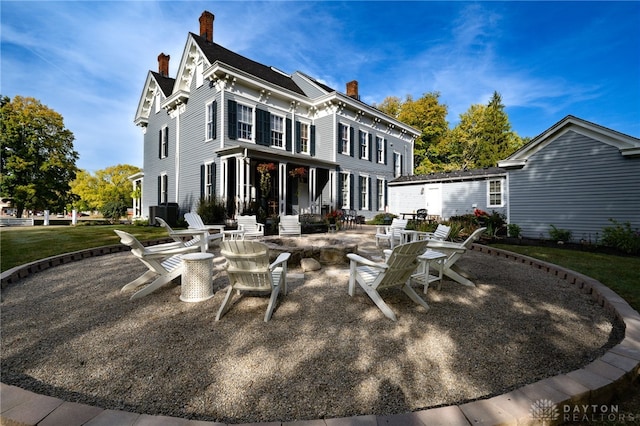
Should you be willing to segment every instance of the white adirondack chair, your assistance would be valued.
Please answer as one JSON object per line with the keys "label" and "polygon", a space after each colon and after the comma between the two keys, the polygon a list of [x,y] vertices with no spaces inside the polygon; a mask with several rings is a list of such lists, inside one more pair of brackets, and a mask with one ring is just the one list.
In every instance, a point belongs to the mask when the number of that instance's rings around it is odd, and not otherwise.
{"label": "white adirondack chair", "polygon": [[443,241],[447,239],[450,233],[451,228],[448,225],[439,224],[434,232],[419,233],[419,237],[422,239],[433,240],[438,240]]}
{"label": "white adirondack chair", "polygon": [[279,223],[279,236],[286,236],[290,235],[295,236],[301,236],[301,226],[298,215],[281,215]]}
{"label": "white adirondack chair", "polygon": [[174,243],[162,244],[146,247],[141,244],[133,235],[119,230],[113,230],[120,237],[121,243],[131,248],[131,253],[150,269],[139,277],[122,287],[121,291],[128,291],[136,288],[151,281],[152,282],[131,296],[132,300],[145,296],[165,285],[181,275],[183,270],[181,255],[201,250],[198,245],[193,245],[189,247],[182,246],[178,246]]}
{"label": "white adirondack chair", "polygon": [[435,240],[426,240],[427,244],[427,251],[434,251],[444,253],[447,257],[443,261],[443,274],[455,281],[463,285],[475,287],[474,283],[454,269],[455,264],[471,246],[474,242],[478,240],[482,234],[487,230],[483,227],[476,230],[462,243],[458,243]]}
{"label": "white adirondack chair", "polygon": [[[190,247],[195,245],[202,246],[202,238],[198,235],[190,235],[188,240],[185,240],[185,237],[175,233],[175,232],[167,222],[163,219],[159,217],[155,217],[156,222],[166,229],[169,235],[175,242],[175,247]],[[170,242],[166,244],[171,244]]]}
{"label": "white adirondack chair", "polygon": [[375,235],[376,247],[379,247],[380,240],[385,240],[389,241],[390,247],[392,250],[396,244],[400,244],[402,237],[401,231],[405,229],[409,221],[405,219],[393,218],[391,225],[378,225],[377,230]]}
{"label": "white adirondack chair", "polygon": [[400,287],[413,301],[429,310],[428,304],[410,287],[410,280],[418,264],[417,257],[426,250],[427,241],[417,241],[396,246],[391,252],[386,262],[375,262],[352,253],[346,255],[350,260],[349,296],[353,296],[356,282],[360,285],[370,298],[387,317],[395,321],[396,317],[394,313],[383,300],[379,293],[379,290],[396,287]]}
{"label": "white adirondack chair", "polygon": [[223,233],[224,225],[205,225],[202,219],[199,214],[192,212],[188,212],[190,213],[185,213],[184,217],[188,224],[188,228],[200,230],[218,231],[214,233],[207,233],[207,241],[204,242],[207,248],[213,243],[216,244],[223,239]]}
{"label": "white adirondack chair", "polygon": [[233,291],[270,292],[270,300],[264,318],[265,323],[269,321],[275,308],[278,295],[282,291],[285,296],[287,292],[287,262],[291,253],[281,253],[273,263],[269,263],[269,254],[268,247],[262,242],[243,240],[230,240],[220,242],[221,254],[227,259],[226,270],[230,283],[225,297],[216,317],[216,322],[227,312],[230,307]]}
{"label": "white adirondack chair", "polygon": [[259,238],[264,237],[264,224],[258,223],[256,215],[238,215],[237,218],[238,229],[242,229],[244,232],[244,238]]}

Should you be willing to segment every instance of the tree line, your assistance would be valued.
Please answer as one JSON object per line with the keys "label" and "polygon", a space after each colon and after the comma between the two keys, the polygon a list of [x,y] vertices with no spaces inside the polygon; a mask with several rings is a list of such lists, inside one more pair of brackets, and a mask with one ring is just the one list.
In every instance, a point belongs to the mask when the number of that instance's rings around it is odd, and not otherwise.
{"label": "tree line", "polygon": [[[0,94],[0,196],[11,201],[19,218],[24,210],[51,210],[59,212],[73,208],[82,211],[100,211],[107,217],[121,217],[132,204],[132,187],[127,178],[141,170],[137,167],[129,165],[110,166],[93,174],[75,167],[79,156],[73,146],[74,134],[64,126],[63,116],[33,98],[16,96],[13,100]],[[430,92],[415,100],[408,94],[403,102],[399,97],[387,97],[381,104],[372,106],[421,132],[414,145],[414,174],[427,174],[433,172],[492,167],[528,142],[513,131],[499,93],[495,92],[486,105],[476,104],[460,115],[460,122],[451,129],[446,119],[448,107],[440,102],[439,92]]]}
{"label": "tree line", "polygon": [[74,209],[81,211],[100,211],[107,218],[118,218],[125,214],[128,207],[132,205],[132,186],[127,177],[141,170],[137,167],[128,165],[116,165],[98,171],[93,175],[86,171],[77,168],[76,163],[79,157],[73,146],[74,134],[64,126],[64,121],[62,116],[36,99],[29,97],[16,96],[12,99],[0,95],[0,195],[3,200],[11,200],[16,216],[21,218],[24,210],[62,212]]}
{"label": "tree line", "polygon": [[415,100],[408,94],[404,101],[396,97],[388,97],[379,105],[374,105],[377,109],[422,132],[420,137],[416,139],[414,146],[414,174],[481,168],[496,166],[497,162],[507,157],[525,144],[530,138],[521,138],[512,129],[501,96],[498,92],[494,92],[487,105],[474,104],[464,113],[460,115],[460,122],[451,129],[447,120],[448,109],[446,105],[440,103],[440,93],[430,92]]}

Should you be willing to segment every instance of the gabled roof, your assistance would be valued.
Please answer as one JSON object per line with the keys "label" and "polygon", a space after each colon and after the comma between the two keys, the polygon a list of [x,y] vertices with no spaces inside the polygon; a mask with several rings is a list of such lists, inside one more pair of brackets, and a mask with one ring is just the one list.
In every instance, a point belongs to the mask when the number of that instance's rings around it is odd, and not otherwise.
{"label": "gabled roof", "polygon": [[403,176],[397,178],[389,182],[389,186],[399,185],[421,183],[434,183],[460,181],[480,180],[492,177],[500,177],[505,176],[507,171],[505,169],[497,167],[489,167],[480,169],[461,170],[442,172],[435,172],[427,174]]}
{"label": "gabled roof", "polygon": [[166,98],[171,94],[175,80],[175,79],[164,76],[156,72],[149,71],[143,88],[134,120],[135,125],[146,125],[156,92],[159,89],[162,93],[163,97]]}
{"label": "gabled roof", "polygon": [[534,138],[527,144],[506,159],[498,162],[498,166],[508,168],[521,168],[531,156],[568,131],[572,131],[602,142],[617,148],[623,156],[640,156],[640,139],[616,131],[582,119],[568,115],[541,134]]}
{"label": "gabled roof", "polygon": [[216,43],[207,41],[204,37],[199,36],[191,32],[190,35],[206,57],[210,64],[214,64],[216,62],[220,62],[231,66],[268,82],[302,95],[306,94],[295,83],[289,75],[273,68],[259,63],[229,50]]}

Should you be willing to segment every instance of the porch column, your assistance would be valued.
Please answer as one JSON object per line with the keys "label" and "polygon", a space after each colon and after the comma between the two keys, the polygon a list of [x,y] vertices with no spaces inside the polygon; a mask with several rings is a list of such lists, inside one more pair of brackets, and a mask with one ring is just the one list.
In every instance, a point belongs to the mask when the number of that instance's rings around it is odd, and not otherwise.
{"label": "porch column", "polygon": [[336,201],[337,191],[337,170],[329,170],[329,180],[330,194],[329,201],[330,209],[334,209],[338,208],[336,205],[337,199]]}
{"label": "porch column", "polygon": [[319,212],[317,201],[316,192],[316,167],[309,167],[309,176],[308,180],[309,192],[309,196],[311,212],[313,215]]}
{"label": "porch column", "polygon": [[279,202],[278,211],[279,215],[287,214],[286,213],[287,187],[286,183],[287,177],[287,162],[280,162],[278,166],[279,167],[278,190],[278,198]]}

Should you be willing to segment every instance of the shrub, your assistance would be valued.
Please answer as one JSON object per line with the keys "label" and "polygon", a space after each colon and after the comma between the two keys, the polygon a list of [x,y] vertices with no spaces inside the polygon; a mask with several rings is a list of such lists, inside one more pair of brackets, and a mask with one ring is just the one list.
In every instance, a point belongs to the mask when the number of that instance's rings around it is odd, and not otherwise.
{"label": "shrub", "polygon": [[211,198],[201,198],[198,205],[197,212],[200,216],[205,224],[222,224],[227,218],[226,206],[224,200],[213,197]]}
{"label": "shrub", "polygon": [[519,238],[521,235],[521,229],[519,225],[515,224],[508,224],[507,227],[509,236],[515,238]]}
{"label": "shrub", "polygon": [[603,228],[603,236],[602,240],[604,245],[615,248],[629,254],[635,254],[640,253],[640,231],[632,229],[630,223],[626,222],[622,224],[613,219],[609,219],[613,226]]}
{"label": "shrub", "polygon": [[571,240],[572,234],[572,232],[568,230],[558,228],[553,225],[549,225],[551,226],[551,231],[550,229],[549,234],[552,240],[556,241],[567,242]]}
{"label": "shrub", "polygon": [[120,200],[116,201],[109,201],[102,207],[101,211],[104,217],[112,223],[114,223],[119,220],[122,216],[126,215],[128,206],[127,204]]}
{"label": "shrub", "polygon": [[390,213],[380,213],[374,216],[374,217],[369,223],[373,225],[386,225],[390,224],[393,218],[398,217]]}

